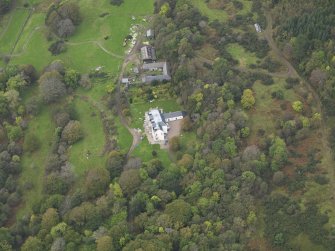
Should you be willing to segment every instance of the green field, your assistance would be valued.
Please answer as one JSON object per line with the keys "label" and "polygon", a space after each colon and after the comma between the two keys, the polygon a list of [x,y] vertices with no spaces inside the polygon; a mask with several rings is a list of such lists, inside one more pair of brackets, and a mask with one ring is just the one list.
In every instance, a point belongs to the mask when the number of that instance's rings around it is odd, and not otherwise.
{"label": "green field", "polygon": [[133,140],[133,138],[129,131],[128,132],[127,128],[122,125],[119,118],[115,118],[115,124],[117,128],[118,135],[117,136],[117,141],[118,145],[123,152],[127,152],[132,144]]}
{"label": "green field", "polygon": [[25,9],[18,9],[13,12],[13,13],[9,19],[9,23],[3,28],[3,32],[0,37],[0,53],[3,54],[9,54],[12,49],[23,26],[29,14],[29,11]]}
{"label": "green field", "polygon": [[[144,23],[142,19],[153,11],[153,0],[127,0],[119,7],[113,6],[107,1],[100,1],[86,0],[84,1],[75,1],[79,4],[83,22],[78,26],[74,35],[68,39],[67,46],[67,51],[57,56],[52,56],[48,49],[50,45],[53,41],[47,41],[45,35],[47,29],[44,24],[45,13],[36,12],[32,15],[19,38],[17,46],[13,54],[12,63],[17,64],[32,64],[39,70],[56,59],[61,59],[66,65],[83,73],[87,72],[99,66],[104,66],[104,70],[111,72],[116,72],[121,63],[124,56],[126,48],[122,47],[123,39],[129,34],[129,30],[132,24]],[[16,10],[7,30],[0,39],[0,51],[5,54],[10,52],[10,47],[17,38],[22,25],[28,14],[28,10]],[[109,13],[104,17],[98,17],[104,13]],[[132,15],[136,16],[136,20],[132,20]],[[107,40],[103,39],[108,36]]]}
{"label": "green field", "polygon": [[299,99],[293,89],[286,90],[284,87],[285,83],[285,80],[280,78],[274,78],[274,85],[266,86],[257,81],[253,86],[253,89],[255,94],[256,102],[255,107],[252,111],[252,116],[250,116],[251,130],[252,134],[250,138],[251,141],[257,137],[257,133],[258,129],[264,129],[268,133],[275,132],[275,125],[276,117],[277,119],[282,112],[280,107],[280,103],[278,100],[272,99],[271,95],[273,91],[282,90],[284,93],[284,100],[289,102],[289,103]]}
{"label": "green field", "polygon": [[194,6],[198,8],[203,15],[208,17],[209,19],[213,21],[213,20],[226,21],[228,18],[228,14],[223,10],[221,10],[209,8],[205,0],[193,0],[193,2]]}
{"label": "green field", "polygon": [[18,216],[31,211],[33,205],[41,199],[42,192],[44,171],[45,163],[47,157],[51,150],[54,134],[55,128],[49,111],[50,107],[44,107],[38,116],[33,118],[29,121],[29,125],[26,134],[27,136],[32,134],[36,136],[39,140],[40,144],[40,148],[35,152],[31,154],[26,152],[23,156],[21,164],[22,164],[22,170],[19,182],[23,185],[28,182],[32,184],[33,188],[30,190],[23,190],[23,201],[25,201],[25,204],[19,212]]}
{"label": "green field", "polygon": [[98,166],[104,166],[105,160],[104,154],[105,137],[99,111],[88,102],[80,98],[75,98],[74,102],[74,106],[78,116],[78,120],[80,121],[84,137],[83,139],[73,145],[69,149],[69,162],[73,165],[73,169],[75,173],[80,175],[84,173],[87,169]]}
{"label": "green field", "polygon": [[160,145],[157,144],[153,145],[149,144],[147,138],[144,138],[140,144],[136,147],[132,155],[136,157],[140,157],[143,162],[150,161],[152,158],[153,160],[152,152],[155,151],[156,151],[157,155],[157,158],[163,162],[164,167],[167,167],[171,162],[168,151],[161,149],[160,150]]}
{"label": "green field", "polygon": [[[98,166],[104,167],[107,155],[104,151],[106,139],[100,114],[102,110],[110,120],[114,119],[117,132],[118,145],[125,153],[132,144],[132,137],[125,127],[110,113],[102,99],[107,93],[107,87],[115,82],[126,50],[122,45],[124,37],[129,34],[129,28],[134,23],[143,23],[143,18],[153,12],[153,0],[127,0],[119,7],[112,6],[108,1],[99,1],[87,0],[77,1],[80,6],[83,21],[77,30],[74,36],[69,39],[66,52],[53,57],[47,49],[53,41],[47,41],[45,36],[46,28],[44,24],[45,13],[35,12],[28,21],[19,39],[11,61],[12,64],[33,64],[39,72],[51,62],[57,59],[61,59],[67,67],[73,68],[81,73],[87,73],[99,66],[103,66],[103,70],[109,74],[108,80],[102,81],[93,81],[91,90],[78,89],[74,94],[73,103],[78,119],[81,123],[84,137],[69,148],[68,153],[69,160],[75,173],[80,180],[87,169]],[[55,129],[51,117],[51,110],[55,105],[45,106],[39,114],[30,120],[26,135],[34,134],[41,140],[41,148],[33,154],[25,153],[22,158],[22,173],[19,181],[21,185],[29,181],[33,184],[33,189],[23,191],[23,199],[24,203],[21,207],[18,216],[31,211],[32,206],[41,199],[42,194],[45,160],[50,152]],[[1,52],[8,53],[11,45],[18,37],[18,32],[27,16],[28,10],[17,9],[13,13],[13,18],[9,24],[10,30],[5,31],[0,39]],[[27,102],[31,97],[38,95],[37,87],[24,93],[23,101]],[[105,12],[110,13],[103,18],[98,17]],[[31,0],[30,4],[38,4],[39,1]],[[132,14],[137,18],[134,22],[131,18]],[[109,36],[109,40],[104,40],[104,36]]]}
{"label": "green field", "polygon": [[239,65],[242,67],[246,67],[251,64],[256,64],[256,63],[258,59],[255,53],[251,53],[245,50],[241,45],[234,43],[232,44],[230,44],[226,47],[228,52],[237,60],[239,61]]}

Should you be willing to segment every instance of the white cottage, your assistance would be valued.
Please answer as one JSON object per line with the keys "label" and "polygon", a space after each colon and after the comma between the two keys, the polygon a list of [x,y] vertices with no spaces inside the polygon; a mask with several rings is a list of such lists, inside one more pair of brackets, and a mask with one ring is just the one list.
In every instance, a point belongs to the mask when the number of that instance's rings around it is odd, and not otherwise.
{"label": "white cottage", "polygon": [[157,109],[151,109],[147,112],[145,114],[145,126],[150,133],[154,141],[161,142],[165,142],[167,139],[168,132],[170,128],[168,122],[183,119],[184,115],[183,112],[177,111],[178,112],[163,113],[163,111],[156,108]]}

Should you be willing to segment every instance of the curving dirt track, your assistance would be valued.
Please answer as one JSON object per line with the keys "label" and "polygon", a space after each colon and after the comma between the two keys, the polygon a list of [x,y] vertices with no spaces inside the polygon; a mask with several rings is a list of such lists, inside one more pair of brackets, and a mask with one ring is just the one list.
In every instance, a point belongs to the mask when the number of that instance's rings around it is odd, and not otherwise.
{"label": "curving dirt track", "polygon": [[129,127],[127,120],[122,113],[121,102],[121,89],[122,79],[123,75],[128,63],[136,58],[136,53],[140,48],[142,42],[143,36],[143,31],[139,31],[139,36],[134,46],[130,52],[126,57],[121,67],[117,85],[117,93],[116,97],[117,109],[118,115],[122,124],[131,134],[133,138],[133,140],[132,144],[127,153],[127,158],[129,157],[134,150],[136,146],[140,143],[141,139],[141,134],[135,129]]}

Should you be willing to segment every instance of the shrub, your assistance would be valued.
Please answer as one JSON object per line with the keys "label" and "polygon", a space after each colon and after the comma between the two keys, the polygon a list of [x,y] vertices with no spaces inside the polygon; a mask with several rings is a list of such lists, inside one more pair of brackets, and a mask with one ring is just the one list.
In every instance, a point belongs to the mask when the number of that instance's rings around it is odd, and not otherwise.
{"label": "shrub", "polygon": [[271,93],[272,98],[280,99],[280,100],[284,99],[284,92],[281,90],[277,90]]}
{"label": "shrub", "polygon": [[292,107],[295,112],[301,113],[303,110],[303,105],[301,101],[295,101],[292,103]]}
{"label": "shrub", "polygon": [[174,152],[178,152],[176,151],[180,150],[180,141],[178,137],[174,137],[170,139],[169,142],[169,149]]}
{"label": "shrub", "polygon": [[286,83],[285,87],[286,89],[290,89],[299,84],[299,79],[295,78],[290,78],[292,77],[286,79]]}
{"label": "shrub", "polygon": [[123,0],[111,0],[111,2],[110,2],[112,5],[119,6],[123,3]]}
{"label": "shrub", "polygon": [[64,127],[61,138],[69,144],[73,144],[82,138],[83,136],[81,129],[81,126],[79,121],[77,121],[71,120],[73,121],[69,121],[69,123]]}
{"label": "shrub", "polygon": [[55,102],[66,94],[66,89],[64,84],[62,81],[62,77],[59,73],[55,71],[50,71],[52,72],[47,72],[42,75],[39,80],[40,95],[44,100],[47,103]]}
{"label": "shrub", "polygon": [[30,134],[26,136],[24,143],[24,150],[28,152],[34,152],[40,148],[40,141],[36,135],[32,134]]}
{"label": "shrub", "polygon": [[51,44],[49,48],[48,49],[52,54],[53,55],[57,55],[61,54],[61,53],[66,51],[66,46],[63,40],[59,40]]}
{"label": "shrub", "polygon": [[245,89],[243,93],[243,95],[241,99],[241,103],[243,108],[245,109],[249,109],[253,107],[255,103],[255,98],[254,98],[252,90],[248,89]]}

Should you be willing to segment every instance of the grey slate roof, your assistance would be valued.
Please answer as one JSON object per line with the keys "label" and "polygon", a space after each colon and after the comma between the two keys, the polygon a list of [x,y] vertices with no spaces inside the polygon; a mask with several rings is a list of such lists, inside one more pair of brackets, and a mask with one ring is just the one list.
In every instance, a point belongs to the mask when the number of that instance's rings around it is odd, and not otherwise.
{"label": "grey slate roof", "polygon": [[142,60],[146,61],[147,60],[156,60],[156,57],[155,48],[151,46],[145,46],[141,48],[141,54]]}
{"label": "grey slate roof", "polygon": [[161,62],[157,62],[153,63],[143,64],[142,69],[145,70],[149,70],[162,69],[162,75],[145,75],[142,79],[143,82],[149,82],[149,83],[155,80],[160,81],[167,80],[167,81],[171,80],[171,76],[169,75],[169,71],[167,62],[165,61]]}
{"label": "grey slate roof", "polygon": [[184,113],[181,111],[178,111],[174,112],[164,113],[163,116],[165,120],[171,118],[182,116],[184,116]]}

